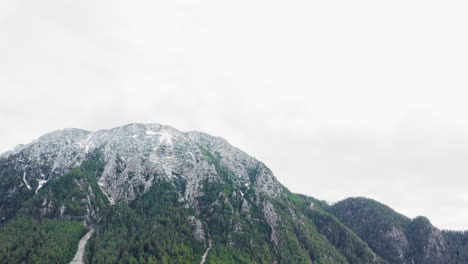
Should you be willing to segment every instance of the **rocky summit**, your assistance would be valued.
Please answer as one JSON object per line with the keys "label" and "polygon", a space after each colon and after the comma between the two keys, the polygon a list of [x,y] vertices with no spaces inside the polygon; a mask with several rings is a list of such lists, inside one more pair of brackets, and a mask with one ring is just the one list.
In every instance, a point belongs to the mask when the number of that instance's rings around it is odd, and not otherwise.
{"label": "rocky summit", "polygon": [[[200,132],[181,132],[174,128],[157,124],[130,124],[121,127],[93,132],[77,129],[67,129],[49,133],[26,145],[20,145],[0,156],[0,263],[102,263],[468,263],[468,233],[443,231],[436,228],[424,217],[410,219],[375,201],[363,198],[351,198],[332,205],[311,197],[292,193],[277,181],[273,173],[266,165],[233,146],[223,139]],[[310,186],[311,193],[321,186]]]}

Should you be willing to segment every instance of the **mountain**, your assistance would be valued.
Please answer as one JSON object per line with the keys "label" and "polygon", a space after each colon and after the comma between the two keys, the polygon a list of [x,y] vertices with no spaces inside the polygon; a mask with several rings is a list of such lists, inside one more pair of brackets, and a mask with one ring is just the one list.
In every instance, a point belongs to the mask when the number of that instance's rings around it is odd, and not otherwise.
{"label": "mountain", "polygon": [[266,165],[231,145],[224,139],[199,132],[181,132],[171,127],[154,124],[132,124],[121,127],[93,132],[77,129],[67,129],[47,134],[27,145],[22,145],[0,156],[0,263],[68,263],[73,259],[81,238],[86,235],[83,261],[87,263],[468,263],[467,233],[439,231],[425,218],[410,219],[377,202],[366,199],[350,199],[331,205],[311,197],[292,193],[278,181]]}
{"label": "mountain", "polygon": [[391,263],[468,263],[467,252],[468,233],[442,231],[434,227],[426,217],[418,217],[414,219],[410,219],[396,212],[387,206],[372,200],[364,198],[350,198],[332,205],[329,210],[339,219],[365,241],[374,252]]}

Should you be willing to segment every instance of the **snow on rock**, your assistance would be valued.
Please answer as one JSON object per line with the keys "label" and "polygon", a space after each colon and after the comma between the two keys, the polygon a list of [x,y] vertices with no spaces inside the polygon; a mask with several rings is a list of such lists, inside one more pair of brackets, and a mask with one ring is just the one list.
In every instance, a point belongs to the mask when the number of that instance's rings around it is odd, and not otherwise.
{"label": "snow on rock", "polygon": [[[229,144],[226,140],[199,132],[183,133],[171,127],[157,124],[131,124],[111,129],[92,132],[79,129],[67,129],[53,132],[45,135],[27,145],[20,146],[8,154],[8,159],[15,159],[19,171],[27,173],[29,180],[35,180],[39,183],[36,192],[48,181],[63,175],[71,169],[80,165],[90,157],[91,153],[97,153],[104,164],[100,174],[96,175],[100,187],[111,203],[122,201],[130,201],[142,192],[148,191],[156,179],[166,179],[170,181],[183,180],[185,188],[181,194],[192,206],[197,204],[196,198],[203,195],[203,185],[206,180],[213,181],[222,179],[216,170],[212,160],[207,157],[206,151],[217,157],[224,167],[228,168],[231,172],[236,186],[243,186],[254,188],[257,193],[261,192],[273,196],[278,195],[281,191],[280,186],[271,172],[264,164]],[[25,174],[23,178],[27,188],[32,189],[28,183]]]}
{"label": "snow on rock", "polygon": [[81,148],[84,148],[86,154],[87,153],[88,153],[90,148],[91,140],[93,135],[91,132],[86,138],[79,143],[79,146],[80,144]]}
{"label": "snow on rock", "polygon": [[23,181],[28,189],[31,190],[32,190],[31,186],[29,185],[26,179],[26,172],[24,172],[23,177]]}
{"label": "snow on rock", "polygon": [[157,132],[149,130],[148,129],[145,133],[146,135],[150,135],[150,136],[158,134],[157,133]]}
{"label": "snow on rock", "polygon": [[12,151],[6,151],[0,154],[0,159],[5,159],[9,157],[12,153]]}
{"label": "snow on rock", "polygon": [[189,132],[188,136],[194,140],[198,144],[208,150],[212,153],[216,153],[219,157],[221,162],[242,182],[250,181],[253,172],[255,175],[255,187],[257,193],[262,192],[274,197],[282,193],[281,186],[273,174],[271,170],[267,168],[264,164],[241,150],[229,144],[224,138],[214,137],[205,133],[199,132]]}
{"label": "snow on rock", "polygon": [[164,132],[158,133],[160,134],[159,141],[160,144],[167,143],[169,145],[173,145],[172,138],[171,134],[170,134],[166,131],[162,131]]}
{"label": "snow on rock", "polygon": [[38,180],[38,186],[36,190],[35,191],[36,195],[38,192],[44,185],[45,184],[47,183],[47,180]]}

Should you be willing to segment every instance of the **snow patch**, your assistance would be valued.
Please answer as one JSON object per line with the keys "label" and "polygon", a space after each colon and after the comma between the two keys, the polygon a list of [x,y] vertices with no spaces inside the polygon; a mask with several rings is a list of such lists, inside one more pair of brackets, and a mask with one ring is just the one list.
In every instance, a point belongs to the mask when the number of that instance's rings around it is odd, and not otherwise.
{"label": "snow patch", "polygon": [[115,203],[114,199],[107,194],[107,192],[105,192],[103,188],[104,186],[104,184],[103,183],[98,181],[98,185],[100,189],[107,199],[111,205],[114,205]]}
{"label": "snow patch", "polygon": [[63,205],[59,208],[61,217],[63,217],[63,215],[65,211],[65,209],[66,209],[64,205],[62,204]]}
{"label": "snow patch", "polygon": [[40,179],[42,180],[38,180],[38,186],[35,192],[37,194],[39,190],[43,187],[43,185],[47,183],[47,182],[48,181],[44,180]]}
{"label": "snow patch", "polygon": [[169,145],[173,145],[172,138],[172,137],[168,132],[164,131],[158,134],[160,134],[159,141],[161,145],[164,141],[165,142]]}
{"label": "snow patch", "polygon": [[138,135],[133,135],[132,138],[134,139],[138,138]]}
{"label": "snow patch", "polygon": [[23,181],[28,189],[31,190],[32,190],[31,186],[29,185],[26,179],[26,172],[24,172],[23,177]]}
{"label": "snow patch", "polygon": [[88,153],[91,145],[91,140],[93,136],[93,134],[92,133],[88,135],[84,141],[80,145],[85,149],[85,153]]}
{"label": "snow patch", "polygon": [[107,198],[110,204],[111,205],[115,205],[115,203],[114,199],[106,195]]}
{"label": "snow patch", "polygon": [[154,135],[159,134],[157,132],[149,130],[148,130],[144,133],[147,135]]}

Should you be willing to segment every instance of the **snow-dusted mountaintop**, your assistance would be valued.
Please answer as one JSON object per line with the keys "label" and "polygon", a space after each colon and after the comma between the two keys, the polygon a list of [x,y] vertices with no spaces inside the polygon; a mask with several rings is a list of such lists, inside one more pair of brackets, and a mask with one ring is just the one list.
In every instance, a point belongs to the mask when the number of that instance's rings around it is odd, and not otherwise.
{"label": "snow-dusted mountaintop", "polygon": [[[22,184],[32,191],[36,191],[53,178],[59,177],[89,158],[92,153],[98,153],[104,164],[102,175],[97,175],[99,184],[110,201],[123,200],[132,200],[140,191],[144,192],[151,187],[155,179],[165,178],[170,180],[180,178],[187,182],[183,198],[193,201],[196,196],[200,195],[202,180],[217,180],[220,176],[207,155],[207,151],[217,158],[226,167],[234,173],[236,183],[240,185],[258,185],[258,191],[263,191],[274,195],[280,191],[280,187],[269,169],[262,163],[238,149],[229,144],[226,140],[199,132],[191,132],[185,133],[171,127],[157,124],[130,124],[124,126],[94,132],[78,129],[65,129],[49,133],[26,145],[20,145],[13,150],[0,156],[0,162],[15,163],[15,168],[22,177]],[[256,173],[255,182],[251,182],[252,171]]]}

